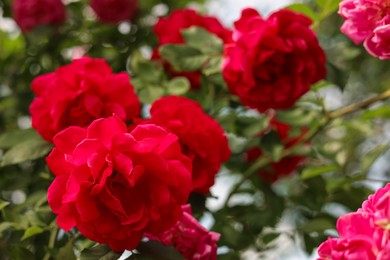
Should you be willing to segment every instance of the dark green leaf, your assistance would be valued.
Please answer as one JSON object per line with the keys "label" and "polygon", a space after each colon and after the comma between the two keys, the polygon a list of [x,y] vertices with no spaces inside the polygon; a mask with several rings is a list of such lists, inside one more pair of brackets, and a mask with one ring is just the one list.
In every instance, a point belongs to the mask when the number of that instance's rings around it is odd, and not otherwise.
{"label": "dark green leaf", "polygon": [[279,134],[275,131],[270,131],[261,138],[260,144],[262,151],[268,154],[272,157],[273,161],[277,161],[279,160],[284,147],[281,141]]}
{"label": "dark green leaf", "polygon": [[10,202],[2,200],[1,198],[0,200],[0,210],[4,209],[4,208],[10,204]]}
{"label": "dark green leaf", "polygon": [[111,250],[107,245],[103,244],[90,248],[84,249],[81,253],[79,260],[115,260],[119,258],[121,254],[116,253]]}
{"label": "dark green leaf", "polygon": [[168,260],[184,260],[184,259],[179,252],[177,252],[175,248],[166,246],[157,241],[152,240],[147,242],[142,242],[138,245],[137,249],[141,254],[142,255],[149,257],[151,257],[151,259]]}
{"label": "dark green leaf", "polygon": [[75,257],[73,246],[74,248],[74,241],[75,240],[71,239],[66,243],[66,245],[60,248],[56,257],[56,259],[65,260],[76,260],[76,255]]}

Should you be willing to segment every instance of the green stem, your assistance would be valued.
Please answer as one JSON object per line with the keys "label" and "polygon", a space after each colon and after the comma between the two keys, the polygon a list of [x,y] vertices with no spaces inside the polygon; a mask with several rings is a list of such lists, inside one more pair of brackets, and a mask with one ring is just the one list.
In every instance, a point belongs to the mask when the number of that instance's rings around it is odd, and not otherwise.
{"label": "green stem", "polygon": [[[319,122],[317,126],[304,134],[300,141],[296,143],[292,146],[287,149],[283,150],[281,155],[280,160],[292,154],[293,154],[295,148],[304,143],[310,140],[320,132],[331,122],[335,119],[352,113],[369,106],[379,101],[385,100],[390,97],[390,89],[376,96],[344,107],[331,112],[327,112],[324,107],[325,114],[325,118]],[[233,187],[226,198],[224,205],[226,208],[232,196],[237,192],[244,182],[254,175],[258,170],[264,167],[273,162],[272,158],[268,156],[263,156],[255,161],[243,174],[241,178]]]}
{"label": "green stem", "polygon": [[[59,232],[59,228],[58,226],[54,226],[52,230],[50,236],[48,246],[49,249],[55,247],[55,244],[58,232]],[[44,257],[43,260],[49,260],[50,258],[50,254],[51,253],[47,252]]]}

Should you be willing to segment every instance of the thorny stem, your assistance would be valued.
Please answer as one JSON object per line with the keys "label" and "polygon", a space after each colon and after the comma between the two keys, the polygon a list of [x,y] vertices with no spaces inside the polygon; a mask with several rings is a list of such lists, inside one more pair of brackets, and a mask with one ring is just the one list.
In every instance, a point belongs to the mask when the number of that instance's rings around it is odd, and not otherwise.
{"label": "thorny stem", "polygon": [[[328,113],[324,108],[325,114],[325,118],[319,122],[317,126],[304,134],[300,141],[296,143],[292,146],[286,149],[281,153],[280,160],[292,154],[293,154],[295,148],[304,143],[310,140],[320,132],[325,127],[333,120],[352,113],[369,106],[379,101],[384,100],[390,97],[390,88],[384,92],[378,95],[373,97],[341,108]],[[244,182],[252,176],[260,169],[264,167],[273,162],[272,158],[268,156],[263,156],[254,162],[244,173],[241,178],[233,187],[226,198],[224,206],[228,206],[228,204],[232,196],[237,192]]]}

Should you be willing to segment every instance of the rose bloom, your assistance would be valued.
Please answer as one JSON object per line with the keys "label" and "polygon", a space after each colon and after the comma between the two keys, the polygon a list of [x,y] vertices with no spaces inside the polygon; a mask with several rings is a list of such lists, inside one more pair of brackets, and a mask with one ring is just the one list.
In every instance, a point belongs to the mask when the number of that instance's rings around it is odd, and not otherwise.
{"label": "rose bloom", "polygon": [[370,195],[368,200],[364,201],[361,208],[356,212],[351,213],[341,216],[337,222],[337,228],[340,238],[330,238],[321,244],[318,250],[319,256],[319,260],[363,259],[374,260],[378,259],[382,260],[386,260],[390,259],[390,214],[389,210],[390,184],[387,184],[384,188],[378,189],[374,195]]}
{"label": "rose bloom", "polygon": [[41,25],[62,24],[66,19],[66,10],[64,5],[61,0],[13,0],[12,7],[13,17],[18,25],[22,31],[27,32],[32,30],[36,27]]}
{"label": "rose bloom", "polygon": [[90,5],[96,14],[99,20],[104,23],[110,23],[114,24],[123,21],[127,21],[125,20],[131,21],[134,19],[135,15],[138,11],[138,0],[90,0]]}
{"label": "rose bloom", "polygon": [[73,60],[71,64],[60,67],[54,72],[42,75],[38,77],[33,81],[31,86],[33,91],[37,96],[33,101],[30,107],[30,111],[32,118],[32,125],[44,139],[50,142],[55,134],[69,126],[87,126],[94,120],[103,117],[107,117],[115,113],[123,120],[127,121],[140,114],[140,104],[132,86],[128,74],[124,73],[113,74],[111,69],[103,59],[94,59],[85,57],[80,59]]}
{"label": "rose bloom", "polygon": [[338,12],[345,20],[340,30],[351,39],[356,45],[364,42],[364,46],[370,54],[381,59],[390,59],[390,0],[345,0],[340,3]]}
{"label": "rose bloom", "polygon": [[[198,14],[195,10],[187,9],[180,9],[172,12],[169,16],[158,20],[153,29],[157,37],[159,46],[167,44],[181,44],[185,42],[181,34],[182,30],[195,26],[200,27],[217,36],[225,43],[232,42],[231,34],[232,36],[232,31],[224,27],[215,17]],[[167,63],[165,63],[165,68],[172,77],[177,76],[183,76],[188,78],[191,84],[191,89],[197,89],[200,85],[200,72],[177,72]],[[155,49],[152,58],[156,60],[161,59],[157,48]]]}
{"label": "rose bloom", "polygon": [[175,226],[163,233],[154,236],[148,235],[149,238],[153,240],[158,240],[166,245],[175,247],[177,251],[181,253],[186,260],[213,260],[217,259],[217,247],[216,242],[220,239],[220,234],[215,232],[210,232],[200,225],[198,221],[193,217],[190,205],[182,206],[183,212],[182,216]]}
{"label": "rose bloom", "polygon": [[[280,161],[272,163],[269,167],[260,170],[258,174],[262,178],[271,182],[274,182],[283,177],[289,176],[296,171],[299,165],[303,163],[306,157],[294,155],[283,157]],[[288,148],[294,145],[301,140],[302,135],[306,132],[302,129],[302,134],[297,137],[290,137],[290,132],[291,128],[288,124],[276,121],[272,116],[269,127],[266,131],[276,131],[279,136],[281,141],[285,148]],[[258,147],[249,149],[246,153],[246,160],[249,162],[253,162],[258,158],[263,155],[262,150]],[[259,134],[262,136],[265,132]]]}
{"label": "rose bloom", "polygon": [[261,112],[271,108],[278,109],[287,109],[293,106],[298,99],[309,90],[311,85],[324,78],[326,74],[325,62],[326,58],[314,32],[310,29],[311,21],[308,17],[288,10],[280,10],[274,13],[266,20],[262,18],[256,10],[249,8],[243,10],[240,19],[234,23],[235,29],[233,33],[233,44],[226,44],[223,65],[223,76],[231,92],[239,97],[242,103],[250,108],[254,108]]}
{"label": "rose bloom", "polygon": [[191,163],[188,157],[182,154],[180,145],[177,136],[155,125],[150,124],[138,126],[128,134],[126,124],[116,115],[109,118],[94,120],[88,128],[73,126],[66,129],[57,134],[54,138],[55,147],[47,158],[48,166],[56,177],[48,190],[48,201],[51,208],[57,216],[57,224],[66,231],[76,226],[80,233],[90,239],[99,243],[106,243],[115,251],[131,250],[137,246],[145,232],[152,234],[161,233],[172,227],[182,215],[181,205],[186,203],[191,187]]}
{"label": "rose bloom", "polygon": [[[389,23],[375,28],[372,35],[368,38],[366,40],[364,44],[364,45],[366,49],[371,55],[380,58],[378,59],[386,60],[390,59],[390,11],[389,12]],[[390,10],[390,6],[389,9]]]}
{"label": "rose bloom", "polygon": [[211,117],[205,113],[197,102],[184,97],[172,96],[160,98],[153,103],[150,110],[151,118],[141,123],[152,123],[163,127],[179,137],[179,141],[182,147],[183,153],[192,159],[193,168],[192,171],[192,191],[205,194],[209,192],[210,187],[214,184],[215,177],[219,170],[222,163],[230,158],[231,153],[226,136],[221,126]]}

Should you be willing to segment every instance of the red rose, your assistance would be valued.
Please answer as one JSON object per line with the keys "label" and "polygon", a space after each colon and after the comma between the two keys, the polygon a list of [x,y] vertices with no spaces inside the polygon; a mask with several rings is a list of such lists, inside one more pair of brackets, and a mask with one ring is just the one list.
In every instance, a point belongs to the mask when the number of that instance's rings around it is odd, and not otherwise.
{"label": "red rose", "polygon": [[[232,33],[230,29],[225,28],[215,17],[199,15],[195,10],[187,9],[173,11],[167,18],[160,18],[154,27],[154,31],[157,36],[159,45],[160,46],[167,44],[181,44],[185,42],[181,34],[182,30],[195,26],[200,27],[216,35],[225,43],[233,41],[231,37]],[[197,89],[200,85],[200,72],[176,72],[170,65],[166,63],[166,68],[168,72],[172,77],[177,76],[184,76],[188,78],[191,84],[191,89]],[[154,52],[153,59],[160,59],[160,58],[157,48]]]}
{"label": "red rose", "polygon": [[55,134],[69,126],[87,126],[94,120],[103,117],[107,117],[115,113],[123,120],[127,121],[140,114],[140,104],[138,99],[130,82],[128,74],[124,73],[113,74],[110,68],[103,59],[82,58],[73,61],[71,64],[58,68],[55,72],[39,76],[32,83],[32,89],[37,96],[32,103],[30,107],[30,111],[32,118],[32,125],[40,134],[46,140],[51,141]]}
{"label": "red rose", "polygon": [[213,260],[217,259],[217,247],[216,242],[220,239],[220,234],[215,232],[210,232],[200,225],[198,221],[193,217],[190,205],[182,206],[183,212],[182,216],[175,226],[163,233],[148,237],[153,240],[158,240],[168,246],[173,246],[183,255],[186,260]]}
{"label": "red rose", "polygon": [[90,0],[90,5],[94,11],[101,22],[108,23],[116,23],[127,20],[132,21],[135,15],[138,10],[138,0]]}
{"label": "red rose", "polygon": [[12,4],[13,17],[21,30],[26,32],[30,31],[36,27],[41,25],[58,24],[63,23],[66,19],[66,10],[64,5],[61,0],[14,0]]}
{"label": "red rose", "polygon": [[88,238],[99,243],[106,243],[114,250],[119,251],[135,249],[145,232],[152,234],[161,233],[172,227],[178,220],[182,213],[181,207],[187,200],[191,186],[191,162],[182,152],[177,136],[168,132],[162,128],[151,124],[138,126],[132,131],[128,133],[124,122],[116,115],[108,118],[95,120],[87,129],[74,126],[62,131],[54,137],[55,147],[47,158],[48,166],[56,176],[48,191],[48,202],[53,211],[57,216],[57,224],[66,231],[76,226],[81,233]]}
{"label": "red rose", "polygon": [[[273,182],[279,179],[279,178],[291,175],[297,168],[306,158],[302,156],[298,156],[293,155],[282,158],[280,161],[270,164],[268,168],[263,169],[259,171],[259,175],[264,179]],[[279,122],[272,118],[270,124],[268,131],[272,130],[277,132],[285,148],[288,148],[294,145],[301,140],[302,135],[298,137],[291,138],[289,134],[290,129],[290,125],[280,122]],[[246,153],[248,163],[253,161],[260,157],[263,153],[261,149],[257,147],[249,149]],[[303,129],[302,134],[306,131]],[[265,133],[261,133],[262,136]]]}
{"label": "red rose", "polygon": [[274,13],[265,21],[254,9],[244,9],[240,19],[235,22],[235,30],[233,34],[233,44],[228,44],[225,49],[223,68],[223,76],[232,93],[238,95],[242,103],[247,106],[263,112],[270,108],[279,109],[287,109],[293,106],[296,101],[310,89],[310,85],[325,77],[326,72],[325,65],[326,58],[324,52],[320,46],[315,34],[310,28],[311,20],[305,16],[288,10],[281,10]]}
{"label": "red rose", "polygon": [[229,159],[231,153],[227,139],[223,130],[219,124],[211,117],[204,113],[200,105],[196,102],[184,97],[171,96],[158,99],[153,103],[150,111],[151,115],[151,119],[144,122],[151,123],[161,126],[178,136],[182,147],[183,153],[192,159],[193,170],[192,173],[192,191],[200,193],[208,193],[210,188],[214,183],[215,177],[219,170],[222,163]]}

